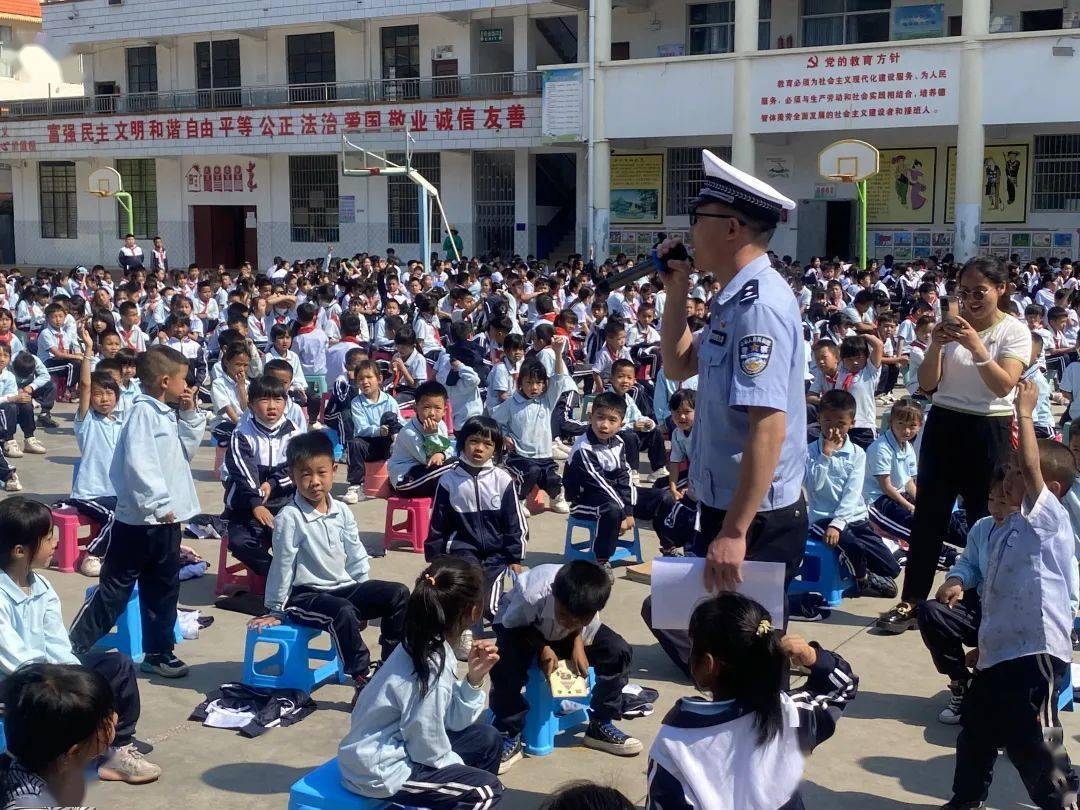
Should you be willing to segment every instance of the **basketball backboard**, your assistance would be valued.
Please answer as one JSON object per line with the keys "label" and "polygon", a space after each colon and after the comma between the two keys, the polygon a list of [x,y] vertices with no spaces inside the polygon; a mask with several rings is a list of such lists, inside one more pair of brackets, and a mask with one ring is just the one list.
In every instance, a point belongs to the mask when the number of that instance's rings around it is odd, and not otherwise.
{"label": "basketball backboard", "polygon": [[842,182],[859,182],[877,173],[879,169],[879,154],[877,149],[867,142],[855,139],[844,139],[833,143],[821,150],[818,157],[818,170],[822,177],[830,180]]}
{"label": "basketball backboard", "polygon": [[89,176],[88,185],[88,191],[92,194],[102,197],[114,196],[122,190],[122,182],[120,174],[116,169],[109,167],[105,167],[94,170]]}
{"label": "basketball backboard", "polygon": [[[415,140],[407,129],[391,130],[395,137],[400,137],[405,157],[404,165],[388,160],[386,150],[367,148],[376,142],[373,136],[382,136],[382,130],[348,130],[342,134],[342,172],[344,176],[364,177],[384,175],[407,175],[411,167],[411,157]],[[384,142],[385,138],[379,137],[377,141]]]}

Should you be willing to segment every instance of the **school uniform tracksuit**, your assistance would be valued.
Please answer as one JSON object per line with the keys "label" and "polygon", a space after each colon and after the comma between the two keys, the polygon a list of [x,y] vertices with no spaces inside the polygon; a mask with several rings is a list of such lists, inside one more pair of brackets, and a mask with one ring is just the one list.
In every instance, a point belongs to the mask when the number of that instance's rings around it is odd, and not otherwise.
{"label": "school uniform tracksuit", "polygon": [[13,439],[17,428],[21,429],[26,440],[33,437],[36,431],[36,426],[33,406],[32,402],[20,403],[12,400],[20,394],[20,390],[14,374],[9,367],[0,372],[0,444]]}
{"label": "school uniform tracksuit", "polygon": [[[350,421],[352,428],[351,438],[347,439],[348,451],[348,475],[347,480],[350,485],[363,485],[365,478],[365,464],[370,461],[384,461],[390,458],[395,438],[401,429],[400,410],[397,402],[387,392],[379,391],[374,402],[360,392],[353,397],[349,406]],[[381,432],[383,428],[387,429],[386,435]]]}
{"label": "school uniform tracksuit", "polygon": [[597,522],[593,550],[597,560],[609,560],[615,551],[622,521],[633,515],[636,502],[637,489],[631,483],[631,474],[624,440],[620,433],[606,442],[601,441],[590,428],[574,444],[565,469],[566,498],[571,502],[571,516]]}
{"label": "school uniform tracksuit", "polygon": [[[270,554],[272,529],[256,521],[252,513],[256,506],[264,506],[275,516],[296,492],[286,464],[286,454],[290,440],[301,432],[296,425],[284,415],[274,426],[265,425],[250,412],[246,412],[230,436],[224,459],[225,512],[222,516],[227,522],[228,546],[233,555],[256,574],[265,578],[271,566]],[[260,487],[265,483],[270,483],[270,495],[264,500]]]}
{"label": "school uniform tracksuit", "polygon": [[641,449],[645,449],[648,455],[651,470],[655,471],[664,468],[667,458],[664,437],[658,425],[654,424],[650,430],[639,430],[634,427],[634,423],[646,417],[639,408],[635,399],[631,392],[624,395],[627,408],[624,420],[626,426],[619,434],[626,445],[626,454],[632,470],[636,471],[639,465]]}
{"label": "school uniform tracksuit", "polygon": [[484,573],[485,585],[485,617],[492,620],[502,597],[504,575],[508,566],[522,563],[528,541],[528,528],[515,482],[509,471],[490,462],[485,467],[477,468],[459,460],[458,464],[439,479],[432,507],[429,535],[425,544],[425,558],[429,562],[444,554],[463,558],[481,567]]}
{"label": "school uniform tracksuit", "polygon": [[87,547],[87,553],[97,557],[103,557],[108,548],[114,522],[117,499],[110,477],[110,471],[116,447],[123,428],[123,420],[114,412],[105,418],[90,408],[82,420],[76,416],[74,427],[81,458],[70,498],[65,499],[65,505],[72,507],[99,525],[99,532],[90,541]]}
{"label": "school uniform tracksuit", "polygon": [[[440,476],[444,474],[456,463],[456,459],[451,459],[452,444],[444,422],[440,421],[434,434],[426,434],[415,416],[404,425],[394,442],[388,464],[389,479],[394,490],[405,497],[420,498],[430,498],[434,496]],[[429,468],[427,460],[437,453],[443,453],[448,460],[440,465]]]}
{"label": "school uniform tracksuit", "polygon": [[265,605],[272,613],[282,614],[291,621],[329,632],[342,659],[345,673],[357,680],[366,678],[371,662],[369,652],[361,637],[361,631],[369,619],[380,618],[380,642],[383,661],[387,659],[402,639],[408,588],[398,583],[369,579],[369,557],[360,540],[355,520],[349,507],[328,497],[328,512],[319,512],[304,498],[297,494],[278,512],[273,529],[273,560],[267,579]]}
{"label": "school uniform tracksuit", "polygon": [[[135,583],[139,584],[144,650],[149,654],[172,654],[179,582],[180,523],[201,512],[189,465],[198,449],[205,430],[206,417],[198,408],[179,413],[167,404],[141,393],[127,414],[110,467],[110,481],[117,495],[114,527],[99,579],[99,586],[77,614],[71,629],[71,644],[77,656],[86,652],[114,626],[116,618],[124,611]],[[162,522],[169,515],[174,522]]]}

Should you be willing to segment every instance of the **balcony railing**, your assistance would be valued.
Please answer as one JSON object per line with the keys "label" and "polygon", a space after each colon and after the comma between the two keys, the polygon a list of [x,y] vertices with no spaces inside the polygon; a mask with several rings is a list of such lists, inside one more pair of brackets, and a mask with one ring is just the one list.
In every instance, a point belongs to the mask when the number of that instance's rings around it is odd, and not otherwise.
{"label": "balcony railing", "polygon": [[0,118],[10,119],[125,114],[147,114],[234,109],[281,107],[301,105],[350,104],[360,105],[457,99],[480,99],[540,94],[541,78],[538,71],[437,77],[205,89],[51,98],[10,101],[0,106]]}

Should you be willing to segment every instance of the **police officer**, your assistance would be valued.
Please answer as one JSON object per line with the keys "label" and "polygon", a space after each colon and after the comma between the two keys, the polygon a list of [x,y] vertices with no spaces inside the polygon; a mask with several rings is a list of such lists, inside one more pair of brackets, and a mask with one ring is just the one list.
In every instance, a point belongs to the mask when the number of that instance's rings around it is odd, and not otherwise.
{"label": "police officer", "polygon": [[[663,278],[667,299],[661,330],[662,363],[667,379],[680,380],[699,374],[695,426],[692,434],[690,489],[700,504],[693,552],[706,558],[705,585],[710,590],[734,590],[740,581],[743,559],[784,563],[789,582],[800,565],[809,526],[801,491],[807,449],[806,438],[802,329],[798,303],[785,279],[773,269],[766,249],[782,211],[794,209],[794,203],[771,187],[703,150],[704,185],[690,212],[696,266],[720,279],[723,288],[712,301],[708,325],[695,336],[686,325],[691,269],[689,263],[672,259]],[[668,654],[685,669],[687,646],[681,634],[654,630]],[[657,248],[662,257],[677,243],[669,238]],[[647,603],[642,614],[649,620]]]}

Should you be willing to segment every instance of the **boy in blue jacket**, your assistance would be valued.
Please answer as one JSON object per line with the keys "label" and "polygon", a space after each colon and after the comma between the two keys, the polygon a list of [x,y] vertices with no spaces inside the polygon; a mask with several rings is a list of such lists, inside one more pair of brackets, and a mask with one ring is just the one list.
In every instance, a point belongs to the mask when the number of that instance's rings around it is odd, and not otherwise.
{"label": "boy in blue jacket", "polygon": [[189,464],[198,449],[206,428],[206,418],[195,402],[196,389],[187,384],[188,362],[176,349],[159,345],[152,347],[138,359],[138,373],[143,393],[136,397],[118,440],[109,475],[117,495],[116,520],[100,574],[100,584],[78,613],[71,629],[71,642],[76,655],[85,653],[114,626],[116,618],[125,610],[136,581],[139,585],[145,658],[141,670],[174,679],[186,675],[189,668],[173,654],[179,579],[179,552],[182,522],[201,512]]}
{"label": "boy in blue jacket", "polygon": [[397,401],[382,389],[380,372],[376,363],[369,358],[360,362],[352,374],[359,393],[352,398],[349,408],[353,433],[348,442],[348,488],[341,499],[344,504],[354,504],[368,499],[363,490],[365,475],[365,464],[370,461],[383,461],[389,459],[395,438],[401,429],[400,411]]}
{"label": "boy in blue jacket", "polygon": [[388,472],[392,486],[402,496],[416,498],[430,498],[434,496],[440,476],[446,473],[453,463],[453,443],[449,436],[444,420],[448,394],[444,386],[436,381],[428,381],[420,384],[415,393],[416,415],[405,424],[394,442],[388,465]]}

